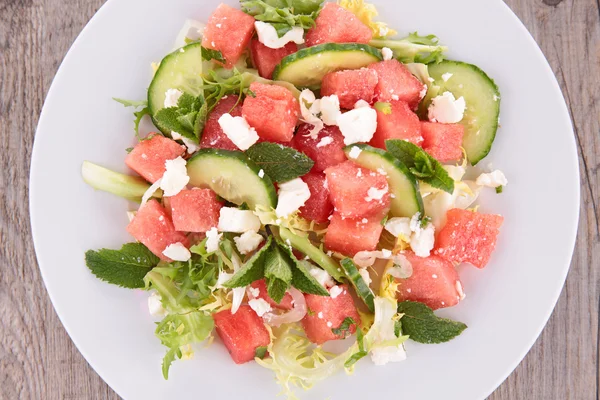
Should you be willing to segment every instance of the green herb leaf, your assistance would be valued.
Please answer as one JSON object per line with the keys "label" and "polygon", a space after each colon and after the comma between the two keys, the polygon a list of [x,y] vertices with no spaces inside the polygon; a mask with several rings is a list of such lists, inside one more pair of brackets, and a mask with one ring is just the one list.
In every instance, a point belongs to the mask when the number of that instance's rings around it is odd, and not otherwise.
{"label": "green herb leaf", "polygon": [[383,226],[385,226],[389,218],[389,215],[387,215],[381,220],[380,224]]}
{"label": "green herb leaf", "polygon": [[261,347],[257,347],[255,351],[255,357],[262,359],[265,358],[268,349],[267,346],[259,346]]}
{"label": "green herb leaf", "polygon": [[379,111],[380,111],[385,115],[390,115],[392,112],[391,104],[386,102],[377,102],[374,104],[374,108]]}
{"label": "green herb leaf", "polygon": [[150,115],[150,110],[147,104],[147,100],[139,101],[134,101],[117,98],[112,99],[116,101],[126,107],[132,107],[136,108],[143,107],[140,111],[134,111],[134,131],[137,139],[142,140],[139,135],[139,126],[142,120],[145,115]]}
{"label": "green herb leaf", "polygon": [[208,108],[203,95],[197,97],[184,93],[179,99],[176,107],[162,108],[153,116],[154,122],[163,130],[175,132],[188,139],[197,142],[201,136],[202,131],[205,125],[208,112]]}
{"label": "green herb leaf", "polygon": [[210,49],[203,47],[201,47],[202,58],[207,61],[213,60],[217,61],[221,63],[225,63],[226,61],[221,52],[221,51]]}
{"label": "green herb leaf", "polygon": [[[250,0],[241,2],[242,11],[253,16],[257,20],[274,24],[284,24],[290,27],[298,26],[304,29],[308,29],[315,26],[315,20],[323,3],[323,0]],[[279,35],[279,30],[276,25]]]}
{"label": "green herb leaf", "polygon": [[157,257],[141,243],[130,243],[122,246],[120,250],[101,249],[97,251],[89,250],[85,253],[85,258],[86,264],[93,274],[100,279],[109,283],[128,288],[144,288],[144,276],[154,267],[159,263],[160,259]]}
{"label": "green herb leaf", "polygon": [[128,147],[130,148],[126,148],[125,151],[129,154],[132,150],[133,152],[133,147]]}
{"label": "green herb leaf", "polygon": [[503,188],[503,186],[499,186],[495,188],[495,190],[497,194],[501,194],[503,191],[504,186]]}
{"label": "green herb leaf", "polygon": [[292,275],[293,262],[285,253],[275,241],[272,241],[268,251],[265,256],[264,267],[264,274],[267,284],[267,290],[269,295],[276,303],[280,303],[291,283],[292,279]]}
{"label": "green herb leaf", "polygon": [[368,353],[365,349],[364,342],[364,335],[361,329],[358,326],[356,332],[357,336],[357,340],[359,351],[355,353],[345,361],[345,368],[349,368],[353,366],[356,362],[368,355]]}
{"label": "green herb leaf", "polygon": [[118,98],[113,98],[113,100],[121,104],[126,107],[144,107],[148,105],[147,100],[143,100],[139,101],[129,100]]}
{"label": "green herb leaf", "polygon": [[258,280],[262,279],[265,275],[265,256],[268,251],[269,253],[272,242],[272,237],[269,237],[266,244],[259,250],[244,264],[242,268],[237,271],[228,281],[223,284],[223,286],[229,288],[244,287]]}
{"label": "green herb leaf", "polygon": [[464,323],[437,317],[429,307],[422,303],[407,301],[398,303],[398,312],[404,314],[402,318],[402,330],[404,334],[409,335],[411,340],[421,343],[428,344],[441,343],[449,341],[462,333],[467,327]]}
{"label": "green herb leaf", "polygon": [[394,335],[399,338],[402,334],[402,324],[400,319],[394,322]]}
{"label": "green herb leaf", "polygon": [[352,334],[351,329],[352,325],[357,326],[357,325],[353,318],[349,317],[346,317],[342,322],[342,324],[337,328],[333,328],[332,331],[335,335],[344,338],[346,338]]}
{"label": "green herb leaf", "polygon": [[386,140],[386,147],[387,151],[403,163],[420,179],[434,187],[438,188],[451,194],[454,192],[454,181],[440,163],[419,147],[405,140]]}
{"label": "green herb leaf", "polygon": [[297,289],[304,293],[330,297],[329,293],[309,272],[313,264],[305,260],[298,260],[293,253],[291,246],[282,242],[278,242],[280,248],[292,262],[292,278],[291,285]]}
{"label": "green herb leaf", "polygon": [[253,161],[260,166],[271,179],[276,182],[286,182],[306,174],[312,169],[314,162],[310,158],[294,149],[276,143],[262,142],[254,145],[246,151],[246,155]]}

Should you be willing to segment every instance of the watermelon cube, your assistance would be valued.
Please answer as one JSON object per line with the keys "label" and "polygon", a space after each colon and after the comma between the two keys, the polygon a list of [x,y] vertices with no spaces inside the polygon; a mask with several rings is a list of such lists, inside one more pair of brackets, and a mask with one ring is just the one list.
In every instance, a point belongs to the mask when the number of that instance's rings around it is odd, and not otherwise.
{"label": "watermelon cube", "polygon": [[255,82],[250,85],[250,89],[254,94],[254,96],[247,96],[244,101],[242,109],[242,113],[249,125],[255,128],[258,134],[263,140],[275,142],[288,142],[292,140],[300,111],[299,103],[291,92],[286,88],[275,85],[269,85]]}
{"label": "watermelon cube", "polygon": [[273,49],[266,46],[257,39],[252,39],[250,46],[252,60],[253,64],[258,70],[260,76],[264,78],[270,79],[272,78],[272,74],[275,68],[281,61],[285,57],[298,51],[298,47],[296,43],[290,42],[283,47],[278,49]]}
{"label": "watermelon cube", "polygon": [[383,217],[389,212],[391,199],[387,180],[385,176],[378,173],[361,167],[351,161],[347,161],[336,166],[328,168],[325,172],[330,193],[330,198],[334,206],[336,211],[340,216],[350,218],[359,218],[377,215]]}
{"label": "watermelon cube", "polygon": [[413,273],[408,279],[397,279],[399,284],[397,297],[401,301],[413,301],[423,303],[435,310],[441,308],[455,306],[464,296],[461,283],[457,272],[453,264],[445,259],[434,255],[424,258],[418,257],[412,252],[405,252],[404,254],[412,265]]}
{"label": "watermelon cube", "polygon": [[340,103],[340,107],[346,109],[353,109],[355,104],[360,99],[372,104],[375,94],[375,89],[378,83],[378,76],[376,70],[365,68],[355,70],[347,70],[328,73],[322,80],[321,93],[322,96],[337,95]]}
{"label": "watermelon cube", "polygon": [[270,343],[270,335],[262,320],[250,306],[246,305],[242,305],[235,314],[232,314],[230,309],[218,312],[213,315],[216,331],[226,347],[235,363],[242,364],[254,360],[257,348],[262,347],[267,347]]}
{"label": "watermelon cube", "polygon": [[354,14],[335,3],[325,3],[316,20],[316,25],[307,32],[305,39],[308,47],[323,43],[368,43],[372,38],[372,34],[371,29],[359,20]]}
{"label": "watermelon cube", "polygon": [[304,206],[300,208],[300,216],[308,220],[318,223],[327,223],[329,217],[333,211],[333,206],[329,198],[329,191],[326,184],[326,178],[323,173],[311,172],[301,178],[307,184],[311,194],[310,198],[305,202]]}
{"label": "watermelon cube", "polygon": [[446,162],[459,160],[462,156],[462,150],[461,150],[464,133],[464,126],[461,124],[447,124],[428,122],[421,122],[421,133],[424,140],[422,144],[423,149],[440,162]]}
{"label": "watermelon cube", "polygon": [[344,141],[344,137],[337,126],[325,126],[319,133],[316,139],[311,138],[309,135],[313,125],[309,124],[301,124],[291,143],[292,147],[308,156],[315,162],[312,171],[317,172],[321,172],[328,168],[346,161],[347,159],[343,150],[345,146]]}
{"label": "watermelon cube", "polygon": [[215,106],[208,116],[200,142],[200,148],[214,148],[226,150],[238,150],[237,146],[226,136],[218,122],[219,118],[224,114],[229,113],[233,116],[242,116],[242,108],[241,101],[238,105],[238,96],[234,95],[230,95],[228,96],[224,96]]}
{"label": "watermelon cube", "polygon": [[128,232],[138,241],[143,244],[160,259],[167,261],[172,261],[162,253],[167,246],[179,242],[187,246],[190,244],[187,238],[183,233],[177,231],[171,219],[162,205],[155,199],[152,199],[142,206],[126,228]]}
{"label": "watermelon cube", "polygon": [[312,343],[321,344],[331,340],[343,339],[344,336],[335,334],[332,330],[340,327],[346,317],[350,317],[357,323],[350,325],[350,334],[355,333],[358,324],[360,324],[360,317],[347,285],[341,285],[342,292],[336,298],[309,294],[305,294],[305,298],[308,310],[307,314],[301,321],[307,337]]}
{"label": "watermelon cube", "polygon": [[398,101],[398,100],[406,102],[411,109],[416,109],[426,93],[427,87],[409,71],[405,65],[396,60],[392,60],[382,61],[368,66],[377,73],[379,78],[375,91],[375,97],[377,101],[388,102],[393,100]]}
{"label": "watermelon cube", "polygon": [[223,202],[219,201],[215,192],[210,189],[201,189],[195,188],[191,190],[183,189],[176,195],[169,198],[172,219],[175,227],[178,231],[193,232],[206,232],[212,228],[217,226]]}
{"label": "watermelon cube", "polygon": [[334,212],[333,216],[329,225],[324,239],[325,247],[329,250],[353,257],[357,253],[361,251],[372,251],[376,250],[383,228],[381,222],[385,215],[372,216],[368,218],[347,218],[343,217],[338,213]]}
{"label": "watermelon cube", "polygon": [[386,115],[383,111],[377,110],[377,129],[370,143],[372,146],[385,149],[385,140],[392,139],[401,139],[409,141],[417,145],[421,145],[423,138],[421,134],[421,124],[418,117],[404,101],[391,101],[391,113]]}
{"label": "watermelon cube", "polygon": [[255,294],[258,289],[258,294],[256,298],[265,300],[267,302],[271,305],[271,307],[283,310],[290,310],[293,308],[292,297],[289,293],[286,293],[283,298],[279,304],[274,301],[268,294],[267,287],[265,279],[261,279],[252,283],[250,286],[253,287]]}
{"label": "watermelon cube", "polygon": [[483,268],[488,262],[495,247],[500,228],[503,222],[503,217],[499,215],[488,214],[484,214],[461,209],[450,209],[446,215],[447,219],[446,223],[439,233],[436,242],[435,254],[454,262],[457,263],[467,262],[479,268]]}
{"label": "watermelon cube", "polygon": [[220,51],[226,60],[225,67],[232,68],[236,63],[246,49],[254,32],[254,18],[240,10],[221,3],[209,18],[203,33],[202,46],[206,48]]}
{"label": "watermelon cube", "polygon": [[127,156],[125,162],[127,166],[139,174],[148,181],[153,183],[162,177],[165,171],[165,161],[174,159],[185,154],[185,146],[181,145],[175,141],[155,133],[151,133],[146,139],[139,142]]}

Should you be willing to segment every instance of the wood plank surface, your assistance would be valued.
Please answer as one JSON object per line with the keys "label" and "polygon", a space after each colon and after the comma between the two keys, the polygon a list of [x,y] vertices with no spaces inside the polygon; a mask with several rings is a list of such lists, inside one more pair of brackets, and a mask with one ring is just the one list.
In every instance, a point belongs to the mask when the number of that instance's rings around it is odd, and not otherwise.
{"label": "wood plank surface", "polygon": [[[117,395],[95,374],[67,336],[49,300],[39,273],[32,244],[28,212],[28,173],[35,129],[44,99],[54,75],[73,40],[104,1],[100,0],[0,0],[0,399],[118,399]],[[598,203],[600,199],[600,6],[599,0],[506,0],[508,4],[522,20],[540,45],[558,78],[573,118],[580,158],[582,205],[578,238],[570,274],[557,306],[545,330],[527,356],[515,371],[489,398],[495,400],[518,399],[599,399],[598,334],[600,291],[600,238]]]}

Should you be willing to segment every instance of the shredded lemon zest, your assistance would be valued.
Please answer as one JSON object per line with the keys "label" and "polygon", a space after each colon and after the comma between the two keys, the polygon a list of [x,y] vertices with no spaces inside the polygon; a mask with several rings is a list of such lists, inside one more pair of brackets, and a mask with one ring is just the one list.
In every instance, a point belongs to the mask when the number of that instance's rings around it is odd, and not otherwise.
{"label": "shredded lemon zest", "polygon": [[378,12],[376,8],[373,4],[367,3],[363,0],[339,0],[338,3],[340,6],[353,13],[357,18],[371,29],[374,38],[381,38],[393,36],[398,32],[388,27],[387,23],[373,21],[374,17],[378,16]]}

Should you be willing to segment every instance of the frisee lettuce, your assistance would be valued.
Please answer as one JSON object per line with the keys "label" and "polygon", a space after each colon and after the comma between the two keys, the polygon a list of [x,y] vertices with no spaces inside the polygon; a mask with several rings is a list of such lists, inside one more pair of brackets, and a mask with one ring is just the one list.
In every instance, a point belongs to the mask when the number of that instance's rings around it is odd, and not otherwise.
{"label": "frisee lettuce", "polygon": [[377,22],[373,20],[378,14],[376,7],[372,4],[364,2],[364,0],[339,0],[338,4],[342,7],[351,12],[362,22],[371,29],[374,38],[382,38],[397,35],[396,31],[388,27],[386,23],[381,22]]}
{"label": "frisee lettuce", "polygon": [[324,0],[249,0],[240,2],[243,11],[252,16],[257,20],[272,24],[275,28],[280,38],[293,27],[297,26],[305,29],[309,29],[315,25],[315,22]]}
{"label": "frisee lettuce", "polygon": [[421,63],[423,64],[438,63],[444,60],[444,54],[448,48],[439,44],[439,39],[434,35],[420,36],[416,31],[404,38],[395,40],[391,39],[375,39],[370,41],[369,45],[379,48],[387,47],[394,51],[397,59],[404,63]]}

